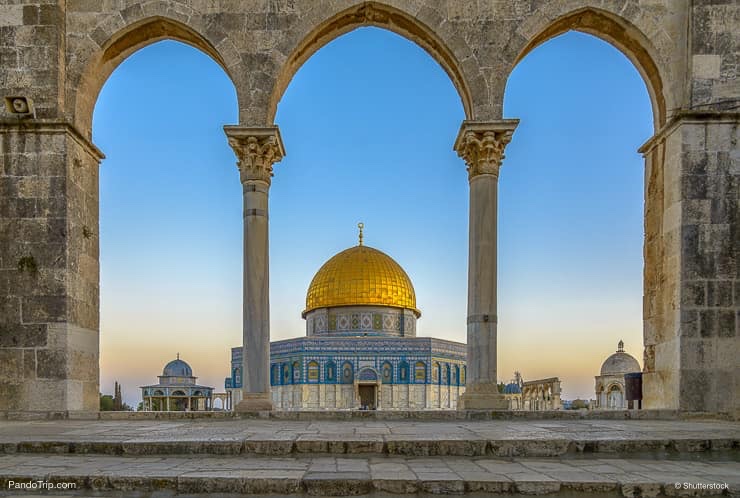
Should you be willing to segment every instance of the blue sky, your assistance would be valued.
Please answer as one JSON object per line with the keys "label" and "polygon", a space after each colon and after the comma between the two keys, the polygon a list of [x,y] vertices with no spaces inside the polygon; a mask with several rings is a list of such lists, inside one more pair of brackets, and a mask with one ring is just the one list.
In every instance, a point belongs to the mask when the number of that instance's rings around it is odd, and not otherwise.
{"label": "blue sky", "polygon": [[[508,380],[518,368],[526,379],[560,375],[566,398],[593,395],[593,376],[621,337],[627,349],[641,361],[643,162],[636,149],[652,135],[652,113],[645,85],[633,65],[615,48],[589,35],[569,32],[534,49],[513,71],[507,84],[504,115],[521,119],[501,170],[499,200],[499,378]],[[302,336],[306,327],[300,316],[309,282],[322,263],[337,252],[356,243],[358,220],[365,223],[365,243],[388,253],[404,267],[414,282],[421,315],[419,334],[465,341],[468,183],[464,164],[451,148],[464,114],[457,92],[440,66],[418,46],[392,33],[376,28],[362,28],[334,40],[311,57],[295,76],[281,100],[276,117],[288,154],[276,167],[270,194],[271,325],[273,339]],[[164,41],[138,51],[118,67],[102,89],[94,114],[94,141],[107,155],[101,167],[101,391],[110,391],[114,379],[123,382],[126,400],[138,400],[138,386],[153,381],[163,365],[179,352],[202,380],[222,391],[231,346],[241,345],[242,196],[234,157],[221,126],[237,123],[236,95],[230,79],[214,61],[190,46]],[[142,112],[142,102],[155,102],[154,110]]]}

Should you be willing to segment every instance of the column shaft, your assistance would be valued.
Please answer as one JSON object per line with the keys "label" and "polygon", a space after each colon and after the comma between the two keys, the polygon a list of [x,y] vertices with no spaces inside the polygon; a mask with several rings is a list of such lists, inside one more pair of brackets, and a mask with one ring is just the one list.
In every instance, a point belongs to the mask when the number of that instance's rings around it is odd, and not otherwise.
{"label": "column shaft", "polygon": [[223,127],[237,156],[241,182],[243,186],[244,222],[243,327],[242,399],[236,407],[238,411],[272,410],[269,376],[270,344],[269,321],[269,268],[268,197],[272,174],[272,165],[281,160],[285,153],[277,127],[253,128],[238,126]]}
{"label": "column shaft", "polygon": [[244,183],[244,262],[243,287],[243,339],[244,348],[242,378],[244,395],[256,393],[269,393],[269,350],[270,346],[269,323],[269,281],[268,194],[269,186],[266,182],[258,180],[249,180]]}
{"label": "column shaft", "polygon": [[504,156],[503,151],[510,140],[519,120],[503,120],[492,122],[464,122],[455,143],[455,149],[467,164],[470,185],[468,297],[467,340],[467,370],[466,389],[458,404],[458,409],[490,409],[505,410],[509,407],[504,395],[498,392],[497,381],[497,216],[498,173]]}
{"label": "column shaft", "polygon": [[493,175],[479,175],[470,180],[469,247],[467,338],[468,350],[468,372],[470,384],[496,384],[497,376],[496,362],[497,358],[497,202],[498,178]]}

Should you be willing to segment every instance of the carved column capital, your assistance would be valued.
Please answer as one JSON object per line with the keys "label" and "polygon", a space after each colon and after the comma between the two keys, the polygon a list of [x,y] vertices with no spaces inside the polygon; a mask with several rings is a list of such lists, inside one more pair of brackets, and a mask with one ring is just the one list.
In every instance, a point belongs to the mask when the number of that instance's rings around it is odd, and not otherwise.
{"label": "carved column capital", "polygon": [[486,122],[463,121],[453,148],[466,163],[470,181],[478,175],[493,175],[497,177],[504,157],[504,149],[511,140],[514,131],[519,122],[518,118]]}
{"label": "carved column capital", "polygon": [[228,138],[229,143],[238,157],[237,165],[240,171],[240,178],[243,185],[248,181],[265,181],[269,186],[273,173],[273,164],[280,161],[284,157],[285,152],[279,130],[277,126],[260,128],[237,126],[224,126],[224,130]]}

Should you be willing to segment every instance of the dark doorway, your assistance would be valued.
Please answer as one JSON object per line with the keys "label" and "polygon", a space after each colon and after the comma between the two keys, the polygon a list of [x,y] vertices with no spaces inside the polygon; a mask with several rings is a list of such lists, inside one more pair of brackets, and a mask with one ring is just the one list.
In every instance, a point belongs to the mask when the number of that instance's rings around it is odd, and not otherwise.
{"label": "dark doorway", "polygon": [[376,385],[359,385],[359,393],[361,409],[365,409],[374,410],[376,407]]}

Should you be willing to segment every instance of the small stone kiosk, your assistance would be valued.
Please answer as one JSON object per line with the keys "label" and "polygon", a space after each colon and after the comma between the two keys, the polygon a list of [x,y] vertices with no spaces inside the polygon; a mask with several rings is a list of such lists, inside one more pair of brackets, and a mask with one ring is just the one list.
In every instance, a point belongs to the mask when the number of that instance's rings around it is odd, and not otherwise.
{"label": "small stone kiosk", "polygon": [[184,361],[180,359],[178,353],[176,359],[166,364],[163,370],[163,374],[159,377],[159,383],[155,385],[142,386],[143,411],[199,411],[212,410],[213,388],[196,384],[197,377],[193,376],[191,367]]}
{"label": "small stone kiosk", "polygon": [[596,409],[626,409],[627,407],[625,384],[625,374],[640,372],[641,370],[639,363],[634,357],[624,351],[624,343],[620,339],[617,351],[608,357],[602,365],[600,375],[595,377]]}

